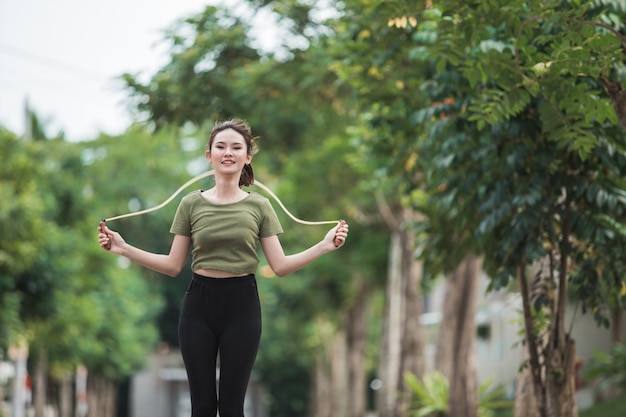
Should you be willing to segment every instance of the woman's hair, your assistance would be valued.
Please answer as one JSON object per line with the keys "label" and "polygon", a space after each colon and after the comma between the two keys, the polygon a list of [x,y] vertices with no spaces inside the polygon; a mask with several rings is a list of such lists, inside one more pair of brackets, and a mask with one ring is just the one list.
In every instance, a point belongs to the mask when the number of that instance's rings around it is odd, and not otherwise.
{"label": "woman's hair", "polygon": [[[253,135],[250,126],[243,120],[236,118],[230,120],[221,122],[217,122],[211,131],[207,145],[209,150],[210,150],[216,135],[224,130],[231,129],[242,135],[246,144],[248,155],[254,155],[256,152],[256,141],[258,138]],[[251,164],[246,164],[242,170],[239,182],[239,186],[249,186],[254,184],[254,174]]]}

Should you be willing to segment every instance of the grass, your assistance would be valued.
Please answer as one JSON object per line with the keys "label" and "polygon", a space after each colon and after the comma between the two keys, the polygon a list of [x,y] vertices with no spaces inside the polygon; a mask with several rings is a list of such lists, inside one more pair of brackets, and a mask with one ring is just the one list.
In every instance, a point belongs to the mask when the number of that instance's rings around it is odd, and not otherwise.
{"label": "grass", "polygon": [[619,399],[596,404],[590,408],[580,412],[578,417],[622,417],[626,416],[626,396]]}
{"label": "grass", "polygon": [[[626,396],[621,398],[616,400],[599,403],[583,411],[579,411],[579,417],[626,417]],[[512,410],[497,412],[496,417],[511,417],[513,414]]]}

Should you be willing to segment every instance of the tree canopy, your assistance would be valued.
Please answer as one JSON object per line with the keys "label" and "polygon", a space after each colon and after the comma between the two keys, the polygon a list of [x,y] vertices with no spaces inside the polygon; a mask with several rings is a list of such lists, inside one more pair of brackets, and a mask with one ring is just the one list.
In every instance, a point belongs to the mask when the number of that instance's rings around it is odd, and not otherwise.
{"label": "tree canopy", "polygon": [[[81,363],[107,379],[120,380],[133,372],[158,340],[177,345],[175,322],[186,278],[168,280],[100,252],[94,237],[99,219],[157,205],[192,175],[206,168],[203,154],[207,132],[216,120],[244,116],[260,139],[254,162],[256,177],[270,186],[298,217],[313,220],[346,218],[351,224],[349,246],[338,256],[325,258],[285,280],[275,279],[264,264],[259,270],[265,319],[264,337],[257,367],[258,376],[270,385],[273,416],[305,415],[313,368],[330,349],[329,340],[346,330],[365,286],[375,292],[366,299],[380,313],[389,263],[390,232],[380,206],[416,214],[401,227],[415,237],[414,259],[423,261],[425,277],[434,279],[455,269],[467,254],[483,255],[492,288],[526,290],[526,340],[531,348],[531,366],[539,368],[543,335],[565,339],[561,315],[568,296],[578,300],[602,325],[610,325],[608,311],[625,307],[626,293],[622,256],[626,247],[625,211],[626,207],[626,123],[624,3],[616,0],[506,1],[330,1],[333,12],[319,19],[319,5],[297,0],[249,1],[248,6],[272,11],[290,35],[274,52],[261,51],[250,36],[252,24],[225,7],[208,6],[201,12],[174,23],[163,39],[170,48],[170,61],[144,83],[134,74],[123,74],[131,103],[141,120],[120,136],[101,135],[93,141],[67,144],[62,137],[48,138],[40,128],[31,142],[0,128],[0,227],[0,343],[5,347],[23,337],[48,352],[58,374]],[[121,220],[109,225],[139,246],[157,253],[169,250],[169,227],[175,204],[151,215]],[[291,253],[323,237],[325,229],[298,226],[279,213],[287,233],[280,239]],[[373,316],[368,324],[367,375],[375,374],[382,318]],[[543,308],[555,318],[538,333],[532,321]],[[548,260],[550,274],[528,276],[537,263]]]}

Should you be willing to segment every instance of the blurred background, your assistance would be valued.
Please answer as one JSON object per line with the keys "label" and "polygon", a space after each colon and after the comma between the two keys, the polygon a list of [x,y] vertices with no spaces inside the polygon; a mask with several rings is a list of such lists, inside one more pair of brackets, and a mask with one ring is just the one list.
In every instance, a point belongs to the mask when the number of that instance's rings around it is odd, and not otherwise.
{"label": "blurred background", "polygon": [[[626,4],[622,1],[405,1],[345,0],[133,1],[90,4],[84,2],[27,0],[0,4],[0,411],[3,417],[165,417],[190,415],[187,382],[178,347],[176,328],[180,303],[190,277],[189,267],[177,278],[165,277],[100,250],[96,231],[100,219],[157,206],[192,177],[207,170],[204,154],[208,133],[216,120],[244,117],[260,138],[254,165],[256,177],[275,192],[294,215],[305,220],[347,219],[351,235],[344,248],[285,278],[276,278],[263,258],[257,274],[264,319],[261,347],[245,402],[247,417],[334,417],[623,416],[626,411],[625,301],[626,127]],[[152,252],[168,252],[172,237],[168,232],[178,202],[188,190],[211,187],[211,178],[192,185],[169,205],[150,214],[108,222],[131,243]],[[285,232],[280,239],[287,253],[297,252],[324,238],[327,227],[296,224],[275,204]]]}

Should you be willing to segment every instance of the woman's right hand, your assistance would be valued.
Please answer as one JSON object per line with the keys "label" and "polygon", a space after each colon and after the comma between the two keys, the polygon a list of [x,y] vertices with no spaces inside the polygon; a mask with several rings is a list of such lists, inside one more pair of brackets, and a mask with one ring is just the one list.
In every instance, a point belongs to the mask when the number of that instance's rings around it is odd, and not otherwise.
{"label": "woman's right hand", "polygon": [[101,222],[98,228],[99,233],[98,238],[99,243],[100,247],[107,251],[112,253],[121,255],[123,251],[123,248],[126,243],[120,234],[108,228],[104,222]]}

